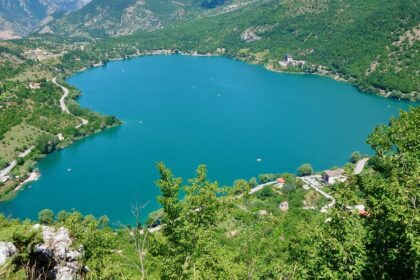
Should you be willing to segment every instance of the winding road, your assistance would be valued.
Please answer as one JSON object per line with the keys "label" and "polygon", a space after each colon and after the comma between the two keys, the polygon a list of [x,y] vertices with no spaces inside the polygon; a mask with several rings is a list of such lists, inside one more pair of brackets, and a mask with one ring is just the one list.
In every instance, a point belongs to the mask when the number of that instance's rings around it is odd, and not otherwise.
{"label": "winding road", "polygon": [[56,80],[58,76],[57,76],[53,78],[52,81],[54,84],[62,89],[63,93],[62,97],[60,99],[60,104],[62,111],[68,114],[70,114],[70,112],[67,107],[65,101],[67,97],[69,94],[69,90],[63,86],[59,84],[58,84]]}
{"label": "winding road", "polygon": [[360,160],[356,163],[353,174],[357,175],[361,173],[363,170],[366,164],[369,159],[370,158],[365,158]]}
{"label": "winding road", "polygon": [[277,181],[273,181],[269,182],[266,183],[262,184],[261,184],[251,189],[248,194],[252,194],[256,192],[261,190],[262,189],[266,186],[275,184],[276,182]]}
{"label": "winding road", "polygon": [[[62,111],[68,114],[70,114],[72,115],[70,111],[68,109],[65,101],[69,94],[69,89],[59,84],[56,80],[58,76],[57,76],[53,78],[52,81],[54,84],[62,89],[63,93],[62,97],[60,99],[60,106]],[[76,128],[80,128],[81,126],[86,125],[90,122],[89,121],[80,117],[77,117],[80,119],[81,123],[80,125],[76,126]]]}

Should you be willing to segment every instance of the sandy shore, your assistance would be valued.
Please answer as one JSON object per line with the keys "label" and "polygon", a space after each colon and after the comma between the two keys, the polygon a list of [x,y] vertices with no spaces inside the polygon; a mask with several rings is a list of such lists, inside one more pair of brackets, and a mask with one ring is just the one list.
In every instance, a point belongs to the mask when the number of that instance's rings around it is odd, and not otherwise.
{"label": "sandy shore", "polygon": [[30,173],[27,179],[18,185],[18,186],[13,190],[18,191],[26,184],[33,181],[37,181],[41,175],[38,171],[34,171]]}

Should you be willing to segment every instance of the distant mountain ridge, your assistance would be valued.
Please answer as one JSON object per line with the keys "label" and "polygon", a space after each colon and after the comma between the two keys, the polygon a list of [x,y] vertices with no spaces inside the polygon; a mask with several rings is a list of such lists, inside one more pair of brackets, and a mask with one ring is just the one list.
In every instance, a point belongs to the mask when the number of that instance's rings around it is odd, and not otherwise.
{"label": "distant mountain ridge", "polygon": [[32,31],[38,24],[52,14],[59,11],[66,12],[78,10],[90,2],[92,0],[0,0],[0,39],[10,39],[26,35]]}
{"label": "distant mountain ridge", "polygon": [[167,25],[197,18],[207,16],[213,11],[217,11],[229,5],[241,7],[245,4],[257,2],[264,0],[178,0],[176,1],[166,0],[94,0],[78,11],[58,16],[53,20],[39,27],[38,32],[42,34],[45,33],[51,33],[59,35],[70,36],[103,37],[121,35],[128,35],[140,31],[151,31],[162,28]]}

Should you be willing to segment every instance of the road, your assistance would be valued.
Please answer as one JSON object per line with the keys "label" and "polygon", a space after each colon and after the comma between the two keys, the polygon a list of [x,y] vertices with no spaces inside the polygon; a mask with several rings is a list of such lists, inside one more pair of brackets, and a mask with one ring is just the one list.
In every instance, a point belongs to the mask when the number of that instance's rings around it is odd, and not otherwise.
{"label": "road", "polygon": [[[0,182],[4,182],[8,179],[6,177],[16,166],[18,161],[14,160],[9,164],[9,166],[2,170],[0,170]],[[27,156],[35,147],[36,146],[33,146],[18,155],[19,158],[23,158]]]}
{"label": "road", "polygon": [[31,153],[31,151],[36,147],[34,146],[31,147],[25,151],[19,154],[18,157],[23,158],[24,158]]}
{"label": "road", "polygon": [[321,208],[320,212],[324,212],[322,213],[328,212],[328,209],[332,208],[335,204],[336,202],[335,198],[325,192],[320,189],[321,187],[321,185],[319,181],[317,180],[319,176],[314,175],[316,176],[311,176],[299,177],[303,182],[309,186],[329,200],[332,202],[326,205]]}
{"label": "road", "polygon": [[265,186],[272,185],[276,183],[276,181],[270,181],[272,182],[268,182],[263,184],[258,185],[250,190],[248,194],[252,194],[263,189]]}
{"label": "road", "polygon": [[[60,106],[62,111],[68,114],[71,114],[66,105],[66,98],[68,97],[69,93],[69,89],[59,84],[58,84],[56,80],[58,76],[57,76],[53,78],[52,81],[54,84],[62,89],[63,93],[62,97],[60,99]],[[81,126],[86,125],[90,122],[89,121],[80,117],[77,117],[80,119],[81,123],[81,124],[76,126],[76,128],[80,128]]]}
{"label": "road", "polygon": [[62,97],[60,99],[60,106],[63,112],[70,114],[70,112],[67,107],[65,101],[67,97],[69,94],[69,90],[63,86],[59,84],[58,84],[56,80],[58,76],[57,76],[52,79],[52,81],[53,83],[62,89],[63,93]]}
{"label": "road", "polygon": [[4,182],[3,183],[7,180],[7,177],[6,177],[14,168],[17,164],[17,162],[18,161],[14,160],[10,163],[10,165],[4,169],[0,171],[0,182]]}
{"label": "road", "polygon": [[356,163],[353,174],[357,175],[361,173],[363,170],[366,164],[369,159],[370,158],[365,158],[360,160]]}

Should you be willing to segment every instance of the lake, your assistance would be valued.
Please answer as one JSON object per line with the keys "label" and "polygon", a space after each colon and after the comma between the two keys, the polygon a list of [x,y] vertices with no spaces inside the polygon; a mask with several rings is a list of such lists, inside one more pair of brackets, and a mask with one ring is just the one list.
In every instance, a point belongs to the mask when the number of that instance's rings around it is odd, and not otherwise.
{"label": "lake", "polygon": [[365,139],[376,125],[389,122],[390,117],[398,114],[399,109],[407,109],[411,103],[381,98],[377,96],[361,93],[351,85],[328,78],[311,75],[282,74],[268,71],[261,67],[219,57],[191,57],[178,55],[146,57],[110,63],[105,67],[91,69],[68,78],[68,83],[79,88],[83,94],[79,101],[81,105],[104,114],[116,115],[124,124],[79,141],[67,148],[49,155],[37,165],[42,175],[39,181],[31,183],[31,187],[21,191],[13,200],[0,204],[0,211],[21,218],[36,218],[39,211],[47,207],[55,211],[76,209],[85,214],[108,215],[113,222],[133,223],[130,204],[149,202],[142,217],[159,207],[156,201],[158,189],[153,183],[159,178],[154,164],[159,161],[165,162],[178,177],[190,178],[199,164],[204,163],[208,166],[209,177],[223,185],[230,185],[235,179],[256,177],[261,173],[294,172],[302,163],[311,163],[317,171],[345,163],[352,151],[358,150],[364,153],[371,153]]}

